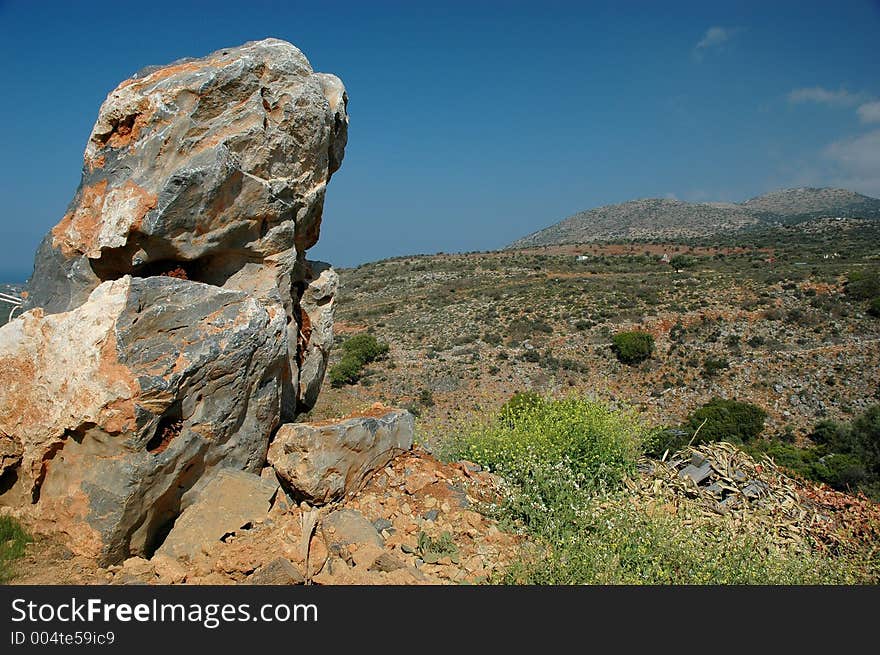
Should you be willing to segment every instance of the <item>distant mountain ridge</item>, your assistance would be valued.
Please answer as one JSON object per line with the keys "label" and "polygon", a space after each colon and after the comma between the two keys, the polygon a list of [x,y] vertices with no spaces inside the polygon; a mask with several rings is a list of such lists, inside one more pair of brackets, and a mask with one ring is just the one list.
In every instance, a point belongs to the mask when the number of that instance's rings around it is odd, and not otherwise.
{"label": "distant mountain ridge", "polygon": [[761,225],[778,223],[789,224],[825,217],[836,217],[880,219],[880,200],[844,189],[801,187],[775,191],[738,203],[705,202],[695,203],[676,200],[652,198],[635,200],[580,212],[557,223],[513,242],[507,248],[515,248],[591,242],[600,240],[686,238],[711,236],[716,233],[734,231]]}

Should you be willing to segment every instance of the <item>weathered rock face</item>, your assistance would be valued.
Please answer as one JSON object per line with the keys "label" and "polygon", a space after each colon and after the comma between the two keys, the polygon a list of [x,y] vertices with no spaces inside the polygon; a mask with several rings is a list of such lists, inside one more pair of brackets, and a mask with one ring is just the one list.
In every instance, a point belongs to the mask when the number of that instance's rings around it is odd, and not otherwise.
{"label": "weathered rock face", "polygon": [[319,262],[311,262],[305,290],[300,301],[301,315],[301,331],[299,337],[299,383],[298,406],[306,408],[312,408],[317,400],[326,370],[333,341],[334,298],[338,289],[339,280],[337,275],[329,265]]}
{"label": "weathered rock face", "polygon": [[104,101],[86,147],[81,184],[65,216],[43,240],[29,287],[29,307],[40,306],[48,313],[73,309],[101,282],[127,274],[144,275],[182,267],[190,279],[220,285],[245,266],[286,252],[289,263],[318,240],[326,183],[341,164],[347,137],[346,94],[341,82],[332,75],[314,73],[303,53],[287,42],[270,39],[216,52],[202,59],[183,60],[164,67],[147,68],[121,84]]}
{"label": "weathered rock face", "polygon": [[0,502],[17,504],[39,501],[43,517],[55,521],[81,551],[94,552],[107,561],[151,552],[165,525],[179,513],[181,494],[207,472],[220,467],[259,471],[265,459],[268,441],[279,420],[283,371],[286,365],[286,319],[281,304],[267,307],[243,293],[166,277],[142,279],[127,277],[100,285],[83,305],[72,311],[46,316],[38,309],[0,329],[0,366],[10,374],[0,393],[0,431],[21,440],[23,451],[13,482],[0,497]]}
{"label": "weathered rock face", "polygon": [[[0,389],[0,504],[33,505],[36,516],[68,534],[71,547],[111,564],[133,555],[150,557],[175,524],[164,551],[178,557],[207,527],[185,500],[224,481],[200,513],[216,523],[235,522],[251,496],[267,506],[262,490],[278,483],[258,478],[275,428],[315,405],[333,339],[333,305],[339,278],[327,264],[307,261],[305,253],[318,239],[327,182],[342,163],[347,137],[346,93],[340,79],[313,71],[303,54],[288,42],[270,39],[143,71],[118,86],[104,101],[86,147],[81,184],[63,219],[47,234],[37,254],[24,314],[0,329],[0,358],[5,384]],[[249,477],[231,493],[230,470]]]}
{"label": "weathered rock face", "polygon": [[296,494],[314,503],[324,503],[342,498],[348,493],[357,491],[369,476],[386,465],[396,455],[411,448],[413,439],[414,417],[406,410],[392,410],[378,416],[358,417],[330,423],[305,423],[285,424],[280,427],[268,451],[268,460],[284,483]]}
{"label": "weathered rock face", "polygon": [[[316,400],[332,339],[332,301],[336,277],[321,263],[314,274],[304,252],[318,240],[326,185],[342,161],[347,138],[347,97],[341,81],[333,75],[314,73],[304,55],[292,45],[274,38],[161,67],[147,68],[121,84],[104,101],[86,147],[81,184],[63,219],[45,236],[37,254],[25,309],[40,307],[49,314],[79,307],[99,283],[129,274],[141,277],[166,274],[248,292],[275,303],[279,296],[288,319],[290,370],[286,376],[282,410],[285,421],[310,408]],[[304,312],[299,299],[318,280],[324,310],[310,322],[317,308]],[[306,363],[306,377],[300,385],[300,365]],[[308,343],[308,333],[315,333],[316,344]]]}

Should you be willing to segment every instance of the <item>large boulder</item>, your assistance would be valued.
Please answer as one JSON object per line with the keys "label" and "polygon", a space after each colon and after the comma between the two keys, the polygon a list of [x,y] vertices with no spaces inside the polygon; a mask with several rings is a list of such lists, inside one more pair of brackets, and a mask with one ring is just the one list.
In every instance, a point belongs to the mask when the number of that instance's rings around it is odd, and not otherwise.
{"label": "large boulder", "polygon": [[[332,343],[332,328],[312,347],[300,336],[308,332],[310,313],[302,311],[299,299],[328,266],[320,264],[315,275],[304,253],[318,240],[327,183],[341,164],[347,139],[347,97],[341,81],[333,75],[314,73],[305,56],[294,45],[275,39],[268,39],[163,66],[144,69],[112,91],[101,107],[86,148],[81,183],[64,217],[46,236],[39,247],[24,309],[40,307],[46,314],[70,310],[82,304],[97,284],[129,274],[143,277],[165,274],[245,291],[274,302],[279,295],[288,319],[289,364],[282,408],[285,421],[313,406],[326,366],[326,353]],[[308,361],[307,378],[301,386],[299,365]]]}
{"label": "large boulder", "polygon": [[35,309],[0,329],[0,365],[6,376],[0,391],[0,431],[22,443],[21,462],[0,497],[4,504],[40,503],[41,515],[69,534],[78,551],[95,553],[107,562],[152,552],[166,525],[178,515],[181,495],[209,470],[222,467],[258,472],[265,460],[269,439],[280,420],[281,378],[286,362],[286,318],[280,305],[267,307],[248,295],[204,284],[165,277],[126,278],[101,284],[83,305],[69,312],[47,316]]}
{"label": "large boulder", "polygon": [[47,313],[68,310],[82,303],[93,288],[102,281],[128,274],[147,275],[181,267],[190,279],[220,285],[244,267],[287,252],[284,269],[318,240],[326,184],[341,163],[347,136],[346,94],[341,82],[332,75],[314,73],[305,56],[293,45],[274,38],[214,52],[203,59],[185,59],[167,66],[147,68],[119,85],[104,101],[86,147],[81,184],[63,219],[44,238],[29,285],[28,307],[41,306]]}
{"label": "large boulder", "polygon": [[276,427],[312,407],[321,386],[333,337],[333,300],[339,280],[329,265],[306,260],[306,250],[318,240],[326,184],[341,164],[347,139],[346,93],[337,77],[314,72],[302,52],[287,42],[269,39],[142,71],[118,86],[104,101],[86,147],[81,183],[65,215],[43,240],[36,257],[23,314],[0,329],[0,360],[6,385],[0,389],[0,504],[33,505],[35,514],[70,535],[71,547],[110,562],[153,553],[181,512],[183,494],[221,469],[256,472],[265,464],[268,446]]}
{"label": "large boulder", "polygon": [[317,505],[344,498],[346,494],[358,491],[372,474],[384,467],[397,455],[410,449],[413,443],[414,417],[406,410],[379,409],[366,416],[353,417],[337,421],[285,424],[280,427],[268,451],[268,460],[285,486],[296,495]]}

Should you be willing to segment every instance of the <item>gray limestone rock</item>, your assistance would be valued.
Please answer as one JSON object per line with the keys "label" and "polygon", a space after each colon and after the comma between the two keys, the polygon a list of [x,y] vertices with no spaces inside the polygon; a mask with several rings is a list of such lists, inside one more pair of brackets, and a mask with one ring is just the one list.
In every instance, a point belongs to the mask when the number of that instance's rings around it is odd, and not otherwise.
{"label": "gray limestone rock", "polygon": [[356,417],[330,422],[284,424],[279,428],[268,451],[268,461],[275,469],[281,480],[292,492],[314,504],[320,504],[343,498],[347,494],[359,489],[371,474],[381,469],[396,455],[411,448],[413,440],[414,422],[413,416],[405,410],[390,410],[383,415]]}
{"label": "gray limestone rock", "polygon": [[85,304],[70,312],[45,316],[40,310],[31,311],[0,329],[0,359],[11,374],[0,390],[0,432],[17,437],[23,449],[14,484],[0,495],[0,504],[39,503],[44,517],[52,519],[84,551],[95,553],[108,562],[150,553],[165,525],[177,516],[182,494],[206,472],[219,467],[259,471],[263,464],[270,436],[279,422],[282,373],[286,365],[285,316],[281,306],[265,306],[245,294],[195,282],[163,277],[142,279],[127,277],[98,286]]}

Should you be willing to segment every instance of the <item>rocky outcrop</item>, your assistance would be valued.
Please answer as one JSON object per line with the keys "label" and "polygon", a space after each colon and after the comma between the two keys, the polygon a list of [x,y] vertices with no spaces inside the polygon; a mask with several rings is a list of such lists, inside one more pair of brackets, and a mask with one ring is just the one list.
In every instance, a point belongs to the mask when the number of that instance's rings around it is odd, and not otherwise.
{"label": "rocky outcrop", "polygon": [[[81,184],[63,219],[45,236],[37,254],[25,309],[40,307],[47,313],[67,311],[79,306],[100,283],[130,274],[143,277],[166,274],[282,300],[290,326],[290,372],[283,412],[288,420],[314,403],[323,367],[316,364],[316,353],[326,352],[333,336],[311,348],[299,335],[308,333],[308,317],[300,307],[300,297],[328,266],[320,264],[314,274],[304,252],[318,240],[327,183],[341,164],[347,139],[347,98],[342,82],[332,75],[314,73],[303,53],[287,42],[271,38],[165,66],[145,69],[118,86],[104,101],[86,147]],[[300,399],[299,364],[308,360],[308,376]],[[332,298],[335,277],[322,281],[323,299]]]}
{"label": "rocky outcrop", "polygon": [[383,468],[393,457],[411,448],[413,442],[414,418],[408,411],[376,408],[369,415],[328,422],[285,424],[280,427],[268,451],[268,460],[282,481],[294,494],[314,503],[323,503],[341,499],[346,495],[357,491],[374,472]]}
{"label": "rocky outcrop", "polygon": [[290,263],[318,240],[326,184],[341,164],[347,137],[346,95],[341,82],[332,75],[315,74],[304,55],[290,43],[269,39],[211,53],[205,58],[145,69],[118,86],[104,101],[86,147],[81,184],[66,214],[44,239],[29,286],[29,306],[42,306],[48,312],[69,310],[82,303],[99,282],[129,274],[144,275],[182,267],[190,279],[221,285],[245,266],[284,254],[272,264]]}
{"label": "rocky outcrop", "polygon": [[300,355],[299,366],[299,387],[298,406],[312,408],[317,399],[326,370],[333,339],[334,298],[338,289],[339,279],[335,271],[326,264],[312,261],[304,293],[300,301],[301,313]]}
{"label": "rocky outcrop", "polygon": [[341,164],[347,139],[346,93],[340,79],[313,72],[303,53],[287,42],[269,39],[142,71],[118,86],[104,101],[86,147],[81,184],[64,217],[42,241],[27,289],[25,313],[0,329],[0,360],[5,377],[0,397],[0,504],[34,505],[39,516],[67,534],[73,548],[115,563],[132,555],[150,557],[182,510],[184,493],[209,483],[224,469],[257,473],[264,467],[269,442],[277,426],[311,407],[317,398],[333,338],[333,302],[338,280],[330,265],[307,261],[305,253],[318,240],[326,184]]}
{"label": "rocky outcrop", "polygon": [[24,446],[14,485],[0,498],[6,503],[39,502],[44,515],[70,534],[81,550],[100,550],[108,561],[128,555],[149,553],[164,525],[178,515],[181,492],[217,466],[258,472],[263,464],[269,439],[279,421],[282,370],[286,367],[285,316],[281,306],[267,307],[243,293],[166,277],[142,279],[127,277],[97,287],[85,304],[70,312],[45,316],[35,309],[0,330],[0,361],[9,378],[0,393],[0,431],[16,436]]}

